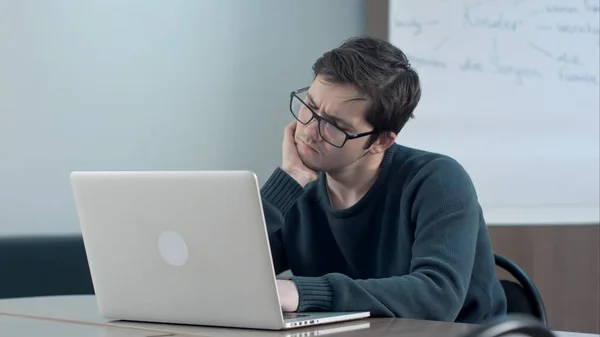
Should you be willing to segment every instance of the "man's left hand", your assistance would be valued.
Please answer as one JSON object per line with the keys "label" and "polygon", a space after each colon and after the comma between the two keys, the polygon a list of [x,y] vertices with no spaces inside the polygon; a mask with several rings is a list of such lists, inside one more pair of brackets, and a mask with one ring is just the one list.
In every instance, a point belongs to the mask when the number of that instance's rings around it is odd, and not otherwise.
{"label": "man's left hand", "polygon": [[297,288],[294,282],[289,280],[277,280],[277,284],[279,299],[280,297],[281,308],[283,312],[294,312],[298,309],[299,301],[299,296]]}

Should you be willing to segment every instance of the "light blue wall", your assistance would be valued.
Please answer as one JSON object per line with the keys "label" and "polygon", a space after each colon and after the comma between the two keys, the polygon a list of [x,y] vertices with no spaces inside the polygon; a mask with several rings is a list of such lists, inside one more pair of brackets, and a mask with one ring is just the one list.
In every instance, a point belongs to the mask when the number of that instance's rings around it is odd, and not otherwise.
{"label": "light blue wall", "polygon": [[274,168],[280,164],[282,128],[292,118],[287,108],[289,92],[310,83],[312,62],[323,52],[337,45],[345,38],[365,33],[365,6],[363,0],[308,1],[244,0],[143,0],[58,0],[48,1],[4,0],[0,2],[0,234],[47,233],[75,232],[79,230],[69,183],[69,173],[74,170],[134,170],[247,169],[256,171],[262,184]]}

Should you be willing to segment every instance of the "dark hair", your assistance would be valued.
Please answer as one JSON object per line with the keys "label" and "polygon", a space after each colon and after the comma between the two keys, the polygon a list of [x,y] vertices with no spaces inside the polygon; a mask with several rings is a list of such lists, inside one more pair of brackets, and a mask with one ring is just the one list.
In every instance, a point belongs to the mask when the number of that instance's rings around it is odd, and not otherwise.
{"label": "dark hair", "polygon": [[378,135],[385,132],[394,132],[398,134],[410,118],[414,117],[413,112],[419,102],[421,94],[420,81],[417,73],[411,66],[405,54],[398,48],[386,41],[372,37],[361,36],[346,40],[338,47],[323,54],[313,65],[314,77],[320,76],[325,80],[331,83],[341,83],[353,85],[371,100],[371,104],[366,113],[366,121],[372,125],[376,133],[369,143],[376,140]]}

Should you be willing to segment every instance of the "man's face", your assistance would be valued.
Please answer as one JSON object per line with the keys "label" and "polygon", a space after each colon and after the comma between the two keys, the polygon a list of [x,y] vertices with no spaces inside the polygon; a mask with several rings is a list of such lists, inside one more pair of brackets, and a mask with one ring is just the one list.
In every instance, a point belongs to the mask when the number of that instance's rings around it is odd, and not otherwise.
{"label": "man's face", "polygon": [[[305,102],[315,113],[334,124],[342,130],[351,135],[371,131],[372,127],[365,121],[364,117],[370,101],[365,98],[351,85],[329,83],[317,76],[309,89]],[[347,140],[342,148],[338,148],[323,140],[319,133],[317,120],[313,118],[307,125],[297,122],[295,137],[296,144],[300,158],[307,167],[316,171],[335,172],[341,170],[360,159],[367,151],[365,146],[370,136]]]}

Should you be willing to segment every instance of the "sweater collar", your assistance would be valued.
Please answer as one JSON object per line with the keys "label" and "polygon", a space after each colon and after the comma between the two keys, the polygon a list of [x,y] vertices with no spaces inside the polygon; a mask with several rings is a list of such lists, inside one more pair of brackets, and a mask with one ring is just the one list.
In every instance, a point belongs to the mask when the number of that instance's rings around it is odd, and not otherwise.
{"label": "sweater collar", "polygon": [[395,143],[386,150],[386,151],[382,160],[377,177],[374,183],[360,200],[349,208],[339,209],[332,207],[327,188],[326,174],[324,172],[320,172],[317,189],[317,195],[320,206],[330,214],[337,217],[349,217],[354,215],[368,205],[370,200],[380,192],[385,184],[395,151],[399,145]]}

